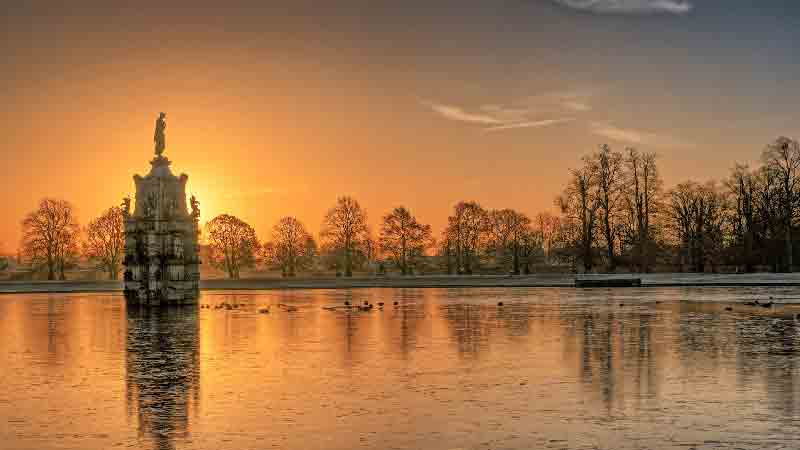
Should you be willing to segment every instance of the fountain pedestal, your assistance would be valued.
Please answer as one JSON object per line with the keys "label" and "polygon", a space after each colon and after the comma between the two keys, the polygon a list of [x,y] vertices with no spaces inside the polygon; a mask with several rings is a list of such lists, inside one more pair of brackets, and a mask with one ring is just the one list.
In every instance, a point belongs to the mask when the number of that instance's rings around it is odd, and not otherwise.
{"label": "fountain pedestal", "polygon": [[185,188],[188,176],[184,174],[176,177],[171,171],[169,158],[159,155],[150,162],[152,168],[146,176],[134,175],[136,193],[134,211],[130,212],[128,199],[124,213],[125,250],[124,295],[128,304],[157,306],[168,305],[196,304],[199,294],[199,267],[200,261],[198,256],[199,212],[193,199],[191,213],[187,207]]}

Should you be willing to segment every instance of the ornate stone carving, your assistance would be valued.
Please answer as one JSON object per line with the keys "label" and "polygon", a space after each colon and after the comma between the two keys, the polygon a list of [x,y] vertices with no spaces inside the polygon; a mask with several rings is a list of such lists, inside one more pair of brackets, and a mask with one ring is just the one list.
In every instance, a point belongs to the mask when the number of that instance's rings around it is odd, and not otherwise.
{"label": "ornate stone carving", "polygon": [[190,199],[191,209],[192,210],[191,214],[193,218],[198,219],[199,219],[200,214],[199,205],[199,200],[198,202],[193,194]]}
{"label": "ornate stone carving", "polygon": [[124,292],[129,304],[142,305],[195,304],[199,295],[198,220],[199,212],[197,200],[192,196],[192,213],[187,212],[186,185],[188,178],[184,173],[176,177],[170,170],[171,161],[162,154],[165,146],[164,131],[166,126],[163,113],[156,123],[155,143],[157,157],[150,161],[151,171],[145,176],[134,175],[136,194],[133,212],[130,211],[130,198],[123,202],[125,229],[125,271]]}
{"label": "ornate stone carving", "polygon": [[128,218],[130,215],[130,209],[131,201],[130,197],[126,196],[123,200],[123,202],[121,205],[122,213],[124,218]]}

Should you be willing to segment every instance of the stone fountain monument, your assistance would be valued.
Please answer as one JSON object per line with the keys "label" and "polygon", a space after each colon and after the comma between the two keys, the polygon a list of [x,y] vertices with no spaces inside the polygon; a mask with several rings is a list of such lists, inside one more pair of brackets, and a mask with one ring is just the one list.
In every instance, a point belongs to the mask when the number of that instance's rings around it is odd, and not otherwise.
{"label": "stone fountain monument", "polygon": [[199,259],[198,255],[199,211],[197,200],[192,196],[188,210],[185,189],[188,175],[175,176],[170,169],[171,160],[162,155],[165,148],[166,115],[162,112],[156,122],[154,141],[156,157],[150,161],[151,171],[145,176],[134,175],[136,190],[134,209],[131,213],[131,198],[125,198],[122,205],[125,231],[124,292],[127,303],[131,305],[173,305],[196,304],[199,294]]}

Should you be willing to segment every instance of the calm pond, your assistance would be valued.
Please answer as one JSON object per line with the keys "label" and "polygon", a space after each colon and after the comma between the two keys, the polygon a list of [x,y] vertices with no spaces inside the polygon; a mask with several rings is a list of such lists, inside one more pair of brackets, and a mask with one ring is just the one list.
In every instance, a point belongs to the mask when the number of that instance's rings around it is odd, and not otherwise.
{"label": "calm pond", "polygon": [[[127,309],[121,294],[33,294],[0,296],[0,447],[7,449],[102,449],[117,448],[186,449],[699,449],[735,448],[746,449],[798,448],[800,433],[800,325],[796,319],[800,304],[761,308],[742,304],[755,299],[787,303],[800,302],[800,290],[794,288],[500,289],[381,289],[285,291],[204,292],[200,302],[213,307],[155,310]],[[328,310],[345,302],[376,304],[372,311]],[[231,310],[212,308],[222,302],[245,305]],[[269,305],[268,315],[257,311]]]}

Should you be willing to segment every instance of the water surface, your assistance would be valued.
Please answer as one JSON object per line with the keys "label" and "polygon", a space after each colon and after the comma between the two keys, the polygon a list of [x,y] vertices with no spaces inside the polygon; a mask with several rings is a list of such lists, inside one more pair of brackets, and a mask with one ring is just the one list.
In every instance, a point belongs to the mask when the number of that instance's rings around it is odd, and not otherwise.
{"label": "water surface", "polygon": [[[10,449],[104,449],[111,448],[198,449],[636,449],[796,448],[800,429],[800,328],[794,317],[800,310],[798,288],[665,288],[598,290],[502,288],[498,289],[380,289],[204,293],[201,303],[214,306],[225,302],[245,305],[234,310],[186,308],[157,310],[127,309],[120,294],[38,294],[0,295],[0,447]],[[370,312],[323,309],[346,302],[376,304]],[[786,304],[770,309],[743,306],[743,301],[772,298]],[[270,305],[269,315],[257,310]]]}

